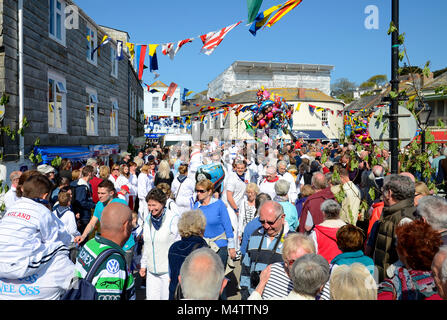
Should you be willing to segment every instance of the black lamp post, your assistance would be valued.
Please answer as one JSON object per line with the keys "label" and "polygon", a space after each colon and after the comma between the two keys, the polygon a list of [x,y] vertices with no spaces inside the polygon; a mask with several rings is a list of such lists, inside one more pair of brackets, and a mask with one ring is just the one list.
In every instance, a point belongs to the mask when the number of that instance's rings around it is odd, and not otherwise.
{"label": "black lamp post", "polygon": [[[416,110],[417,119],[418,125],[421,130],[421,154],[425,153],[426,142],[425,141],[425,136],[426,130],[428,126],[428,123],[432,110],[429,104],[419,101]],[[425,171],[425,164],[422,164],[422,178],[425,180],[423,176],[423,172]]]}

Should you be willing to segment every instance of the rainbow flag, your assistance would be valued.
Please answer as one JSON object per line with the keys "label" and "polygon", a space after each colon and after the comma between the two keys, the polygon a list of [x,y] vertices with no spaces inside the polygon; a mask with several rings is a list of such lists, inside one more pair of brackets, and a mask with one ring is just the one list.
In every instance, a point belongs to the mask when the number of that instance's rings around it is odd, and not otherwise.
{"label": "rainbow flag", "polygon": [[268,20],[272,14],[274,12],[281,8],[284,4],[280,4],[272,7],[264,11],[259,13],[256,17],[249,30],[249,32],[256,36],[256,31],[263,27]]}

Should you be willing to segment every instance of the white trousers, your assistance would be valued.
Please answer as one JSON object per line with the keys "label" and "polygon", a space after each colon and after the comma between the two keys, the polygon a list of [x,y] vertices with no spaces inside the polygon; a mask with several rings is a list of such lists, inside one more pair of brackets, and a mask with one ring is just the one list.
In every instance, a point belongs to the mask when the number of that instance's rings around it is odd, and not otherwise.
{"label": "white trousers", "polygon": [[146,272],[146,300],[169,300],[169,284],[170,280],[169,273],[159,275],[153,274],[149,272]]}
{"label": "white trousers", "polygon": [[229,205],[227,208],[230,219],[232,225],[234,237],[235,249],[237,252],[240,248],[240,244],[238,236],[239,222],[239,217]]}

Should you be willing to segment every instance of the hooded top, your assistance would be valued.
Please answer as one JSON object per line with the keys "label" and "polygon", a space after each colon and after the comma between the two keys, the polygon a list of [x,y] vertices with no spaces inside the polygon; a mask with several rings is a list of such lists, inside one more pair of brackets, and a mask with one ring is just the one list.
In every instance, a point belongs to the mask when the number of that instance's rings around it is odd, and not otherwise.
{"label": "hooded top", "polygon": [[318,225],[324,221],[325,217],[323,213],[320,208],[321,204],[328,199],[335,199],[334,195],[331,191],[330,187],[329,187],[315,193],[312,195],[308,196],[305,202],[301,211],[301,214],[299,222],[299,232],[305,232],[305,225],[308,214],[309,211],[312,216],[313,224]]}
{"label": "hooded top", "polygon": [[335,228],[318,225],[314,228],[318,246],[318,254],[323,256],[330,264],[333,258],[342,253],[338,247],[336,241],[336,234],[339,228]]}

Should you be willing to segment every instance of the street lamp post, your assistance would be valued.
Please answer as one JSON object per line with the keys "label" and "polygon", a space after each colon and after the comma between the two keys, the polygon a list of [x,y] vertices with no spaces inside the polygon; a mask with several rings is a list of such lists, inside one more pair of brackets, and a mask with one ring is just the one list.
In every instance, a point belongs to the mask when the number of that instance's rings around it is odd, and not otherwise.
{"label": "street lamp post", "polygon": [[[428,124],[428,123],[432,110],[429,104],[419,101],[416,110],[418,125],[421,130],[421,152],[422,156],[425,153],[426,145],[425,139],[426,131]],[[425,181],[423,174],[425,170],[425,164],[423,163],[421,167],[422,173],[421,175],[423,180]]]}

